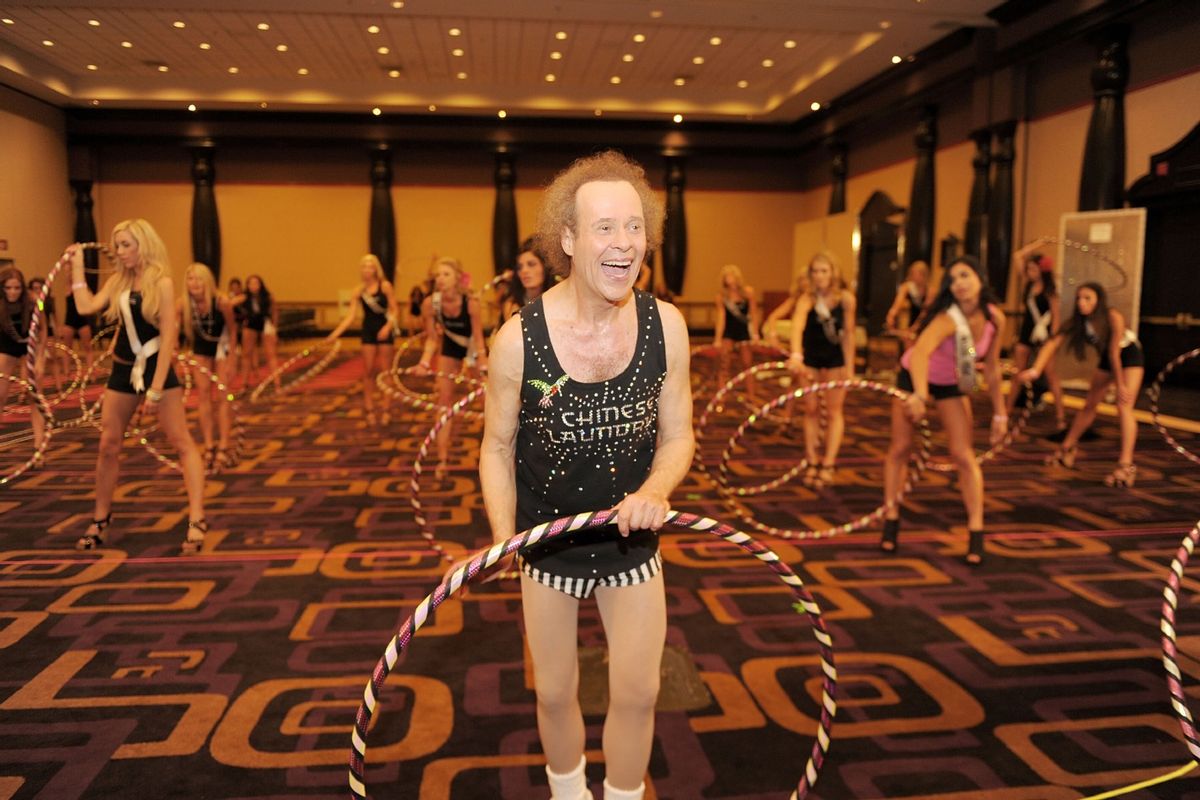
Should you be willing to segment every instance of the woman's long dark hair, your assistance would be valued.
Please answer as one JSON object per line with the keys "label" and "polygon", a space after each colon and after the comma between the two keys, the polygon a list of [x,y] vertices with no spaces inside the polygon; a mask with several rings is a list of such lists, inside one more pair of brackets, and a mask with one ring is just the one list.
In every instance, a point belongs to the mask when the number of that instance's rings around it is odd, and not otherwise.
{"label": "woman's long dark hair", "polygon": [[[1048,298],[1056,296],[1057,292],[1053,269],[1049,265],[1043,266],[1044,257],[1039,253],[1035,253],[1026,261],[1035,263],[1038,267],[1043,288],[1042,293]],[[1032,282],[1022,276],[1025,281],[1022,296],[1022,300],[1027,300],[1032,288]]]}
{"label": "woman's long dark hair", "polygon": [[951,269],[959,264],[965,264],[978,276],[981,286],[979,305],[988,321],[993,321],[989,306],[999,302],[989,287],[987,280],[977,259],[969,255],[962,255],[953,259],[947,266],[942,276],[938,292],[931,303],[923,311],[918,321],[916,329],[918,336],[938,314],[948,309],[955,301],[950,287],[952,282]]}
{"label": "woman's long dark hair", "polygon": [[263,315],[269,316],[272,302],[272,296],[260,275],[252,274],[247,277],[245,285],[245,291],[248,297],[251,293],[248,286],[251,279],[258,279],[260,286],[259,292],[255,293],[258,300],[259,307]]}
{"label": "woman's long dark hair", "polygon": [[[528,251],[538,258],[543,267],[543,280],[542,289],[543,293],[555,285],[556,278],[548,266],[547,261],[535,238],[531,237],[527,239],[522,243],[518,252],[518,257]],[[523,307],[527,301],[526,291],[515,269],[510,283],[509,294],[509,299],[519,309]]]}
{"label": "woman's long dark hair", "polygon": [[[22,272],[13,266],[0,271],[0,325],[13,340],[20,340],[23,336],[22,331],[28,331],[34,305],[26,290],[26,282]],[[13,279],[19,280],[21,288],[20,298],[15,304],[9,303],[3,289],[4,284]],[[21,330],[14,328],[11,318],[19,313],[21,321]]]}
{"label": "woman's long dark hair", "polygon": [[[1111,336],[1109,308],[1106,289],[1100,284],[1095,282],[1085,282],[1077,287],[1072,315],[1060,335],[1064,336],[1071,352],[1077,359],[1082,360],[1086,357],[1086,351],[1089,344],[1087,333],[1087,324],[1089,320],[1099,342],[1098,346],[1103,353],[1107,347]],[[1091,315],[1080,315],[1078,308],[1078,295],[1082,289],[1090,289],[1096,294],[1097,302]]]}

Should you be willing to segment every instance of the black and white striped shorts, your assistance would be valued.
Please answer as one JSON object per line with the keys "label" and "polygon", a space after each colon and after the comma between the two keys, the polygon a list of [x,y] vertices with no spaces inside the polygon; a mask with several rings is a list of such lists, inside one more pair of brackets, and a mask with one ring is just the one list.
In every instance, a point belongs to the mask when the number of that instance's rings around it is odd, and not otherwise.
{"label": "black and white striped shorts", "polygon": [[519,558],[520,571],[526,576],[543,585],[579,599],[588,599],[597,587],[621,587],[637,585],[648,582],[662,571],[662,560],[661,553],[656,551],[653,557],[645,563],[626,571],[601,578],[570,578],[539,570],[523,558]]}

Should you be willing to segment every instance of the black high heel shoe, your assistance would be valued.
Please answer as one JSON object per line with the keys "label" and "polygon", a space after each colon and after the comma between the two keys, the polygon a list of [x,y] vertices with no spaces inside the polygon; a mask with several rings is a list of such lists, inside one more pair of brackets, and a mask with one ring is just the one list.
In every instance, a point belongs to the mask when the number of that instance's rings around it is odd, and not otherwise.
{"label": "black high heel shoe", "polygon": [[971,566],[977,566],[981,564],[983,559],[984,543],[984,530],[969,530],[968,549],[965,559],[966,563]]}
{"label": "black high heel shoe", "polygon": [[900,526],[900,520],[898,519],[885,519],[879,546],[884,552],[893,553],[897,551],[898,547],[898,543],[897,539]]}
{"label": "black high heel shoe", "polygon": [[88,531],[76,541],[76,549],[83,551],[96,549],[104,545],[104,531],[111,524],[112,516],[111,511],[102,519],[93,519],[90,527],[95,527],[95,532]]}
{"label": "black high heel shoe", "polygon": [[[206,519],[202,519],[188,522],[184,541],[181,547],[181,554],[186,555],[193,555],[199,552],[204,542],[205,536],[209,529],[208,523]],[[196,532],[194,536],[193,531]]]}

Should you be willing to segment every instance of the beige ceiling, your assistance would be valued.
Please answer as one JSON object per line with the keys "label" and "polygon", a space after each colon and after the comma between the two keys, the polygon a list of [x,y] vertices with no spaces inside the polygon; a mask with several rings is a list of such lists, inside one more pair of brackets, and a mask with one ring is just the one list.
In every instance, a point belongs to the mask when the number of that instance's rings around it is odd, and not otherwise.
{"label": "beige ceiling", "polygon": [[661,120],[678,113],[690,119],[789,122],[893,66],[893,56],[907,57],[961,26],[989,26],[985,12],[1000,4],[994,0],[628,0],[604,3],[559,0],[203,0],[168,8],[136,0],[97,0],[87,3],[9,3],[0,8],[0,81],[63,106],[226,109],[257,108],[405,113],[507,114],[513,116],[589,116],[595,114]]}

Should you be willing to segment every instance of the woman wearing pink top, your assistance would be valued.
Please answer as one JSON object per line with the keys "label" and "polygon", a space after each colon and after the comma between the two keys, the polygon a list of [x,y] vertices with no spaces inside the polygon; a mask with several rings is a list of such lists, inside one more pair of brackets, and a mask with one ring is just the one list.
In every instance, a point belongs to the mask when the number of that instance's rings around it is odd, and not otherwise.
{"label": "woman wearing pink top", "polygon": [[905,401],[892,401],[892,440],[885,462],[885,523],[879,547],[888,552],[896,551],[900,512],[895,499],[904,480],[913,441],[914,424],[924,417],[931,402],[936,406],[949,440],[950,453],[958,471],[959,482],[968,518],[969,539],[966,560],[971,565],[980,564],[983,552],[983,479],[972,444],[972,412],[967,395],[974,387],[976,363],[981,361],[994,411],[991,428],[991,442],[998,442],[1006,433],[1008,420],[1001,388],[998,346],[994,346],[997,331],[1003,329],[1004,319],[974,257],[961,256],[952,262],[944,275],[938,292],[918,326],[916,342],[903,354],[897,386],[910,394]]}

